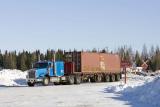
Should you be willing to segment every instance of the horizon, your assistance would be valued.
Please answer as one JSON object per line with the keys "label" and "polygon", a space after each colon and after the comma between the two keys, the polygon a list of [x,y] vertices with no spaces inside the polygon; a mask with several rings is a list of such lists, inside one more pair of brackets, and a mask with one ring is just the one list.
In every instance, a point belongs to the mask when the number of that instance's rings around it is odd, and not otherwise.
{"label": "horizon", "polygon": [[154,52],[157,48],[160,49],[160,48],[157,44],[156,46],[152,45],[149,47],[145,46],[147,45],[145,43],[142,47],[142,49],[138,50],[139,49],[135,49],[131,46],[127,46],[127,45],[120,46],[114,49],[114,50],[107,48],[109,47],[102,48],[98,48],[86,49],[79,49],[79,50],[75,48],[73,49],[67,49],[69,50],[65,49],[58,48],[56,49],[50,49],[50,48],[43,50],[39,49],[31,50],[24,50],[26,49],[18,50],[4,50],[0,49],[0,51],[3,55],[6,51],[9,52],[13,52],[20,53],[24,51],[29,52],[33,53],[31,52],[41,51],[39,52],[44,54],[48,51],[46,50],[52,51],[52,50],[56,52],[59,50],[66,51],[67,52],[76,50],[77,51],[85,51],[83,52],[92,51],[95,49],[96,49],[97,52],[100,52],[104,49],[109,52],[111,52],[115,53],[119,51],[117,50],[121,48],[126,49],[131,49],[131,51],[135,54],[137,50],[141,55],[144,48],[144,45],[147,50],[145,51],[149,54],[152,50],[153,51],[154,48]]}
{"label": "horizon", "polygon": [[44,52],[48,49],[51,49],[58,50],[56,49],[73,50],[75,49],[80,50],[94,49],[92,48],[100,49],[108,47],[109,51],[113,51],[119,47],[126,45],[130,48],[130,46],[135,50],[141,51],[145,43],[148,49],[153,45],[154,47],[159,46],[160,36],[159,38],[160,33],[159,28],[160,30],[160,12],[159,14],[160,6],[159,8],[160,1],[156,0],[152,1],[147,0],[137,1],[139,0],[132,1],[120,0],[113,1],[109,1],[101,0],[97,2],[96,0],[80,1],[68,0],[56,1],[48,0],[44,2],[43,0],[27,1],[19,1],[21,0],[13,1],[10,0],[10,2],[6,1],[0,1],[0,11],[1,15],[0,26],[0,48],[2,52],[6,50],[11,51],[21,51],[25,50],[30,51],[39,50]]}

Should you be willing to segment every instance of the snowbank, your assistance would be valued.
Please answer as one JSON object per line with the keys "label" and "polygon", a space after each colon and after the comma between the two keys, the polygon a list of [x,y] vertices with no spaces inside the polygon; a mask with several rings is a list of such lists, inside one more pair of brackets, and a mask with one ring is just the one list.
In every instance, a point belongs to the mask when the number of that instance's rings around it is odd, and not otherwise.
{"label": "snowbank", "polygon": [[134,88],[138,86],[144,85],[144,84],[149,82],[153,80],[154,78],[149,76],[145,76],[144,78],[144,76],[140,76],[132,74],[128,74],[127,77],[127,84],[124,84],[124,81],[121,81],[119,85],[115,86],[111,85],[112,86],[107,87],[107,91],[112,92],[117,92],[124,91],[122,90],[129,88],[127,89],[131,88]]}
{"label": "snowbank", "polygon": [[113,92],[123,95],[120,97],[124,97],[123,98],[128,100],[129,101],[134,101],[141,102],[141,103],[153,105],[155,107],[160,107],[160,103],[159,101],[160,97],[159,93],[160,95],[160,76],[155,77],[154,79],[149,77],[143,77],[143,78],[138,76],[136,77],[131,78],[128,80],[128,84],[120,84],[116,86],[111,86],[107,88],[108,93],[109,92]]}
{"label": "snowbank", "polygon": [[5,69],[1,71],[0,72],[0,86],[25,86],[26,84],[26,76],[27,72],[23,72],[19,70],[13,70]]}
{"label": "snowbank", "polygon": [[[160,107],[160,101],[159,103],[160,95],[160,77],[156,77],[153,81],[150,82],[145,84],[142,86],[137,87],[134,89],[130,90],[124,94],[129,94],[133,96],[134,96],[133,99],[137,99],[142,102],[146,103],[151,104],[157,107]],[[124,90],[124,92],[126,91],[128,90]]]}

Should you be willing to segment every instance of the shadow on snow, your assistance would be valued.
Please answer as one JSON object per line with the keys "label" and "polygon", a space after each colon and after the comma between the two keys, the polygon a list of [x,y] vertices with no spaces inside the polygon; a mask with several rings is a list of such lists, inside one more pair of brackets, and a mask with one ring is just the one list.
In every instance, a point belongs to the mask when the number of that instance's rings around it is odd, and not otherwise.
{"label": "shadow on snow", "polygon": [[125,105],[130,105],[132,107],[155,107],[155,106],[148,104],[146,104],[136,100],[136,97],[137,97],[138,100],[138,96],[133,96],[135,97],[133,98],[132,99],[132,94],[128,94],[127,92],[127,94],[123,93],[113,92],[112,90],[108,90],[108,88],[105,88],[104,91],[101,92],[106,93],[112,93],[116,96],[114,97],[105,97],[107,98],[111,98],[117,100],[126,102],[125,103]]}

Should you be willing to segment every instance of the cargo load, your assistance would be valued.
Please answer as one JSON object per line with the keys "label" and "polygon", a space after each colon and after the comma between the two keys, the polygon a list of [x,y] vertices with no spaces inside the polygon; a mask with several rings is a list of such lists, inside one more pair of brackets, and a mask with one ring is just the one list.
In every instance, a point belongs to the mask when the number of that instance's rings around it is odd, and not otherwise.
{"label": "cargo load", "polygon": [[102,53],[84,52],[66,52],[65,55],[65,74],[69,74],[69,75],[73,74],[76,75],[80,75],[80,76],[82,80],[83,81],[100,82],[104,81],[103,82],[115,81],[119,81],[121,77],[121,70],[120,63],[121,63],[119,55],[115,54]]}
{"label": "cargo load", "polygon": [[119,55],[115,54],[99,53],[83,52],[68,52],[65,54],[66,58],[65,57],[66,61],[67,62],[73,62],[74,64],[74,72],[92,72],[90,73],[95,72],[101,72],[116,73],[120,73],[121,68],[120,67],[120,61],[121,63]]}

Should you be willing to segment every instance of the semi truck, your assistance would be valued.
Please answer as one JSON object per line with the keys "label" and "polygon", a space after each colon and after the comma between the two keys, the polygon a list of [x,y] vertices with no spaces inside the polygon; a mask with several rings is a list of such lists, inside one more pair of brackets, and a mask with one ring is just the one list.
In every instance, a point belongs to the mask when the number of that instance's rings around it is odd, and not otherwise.
{"label": "semi truck", "polygon": [[69,85],[75,84],[79,84],[85,82],[110,82],[119,81],[121,77],[120,59],[119,55],[115,54],[100,53],[84,52],[65,52],[64,54],[64,58],[65,57],[63,61],[39,61],[34,64],[33,63],[33,68],[28,71],[27,80],[28,86],[33,86],[37,83],[41,83],[45,86],[49,85],[49,83],[54,83],[55,85],[62,84],[71,84]]}
{"label": "semi truck", "polygon": [[65,75],[64,69],[64,65],[65,65],[63,61],[39,61],[34,64],[33,69],[29,70],[28,73],[27,78],[27,82],[28,86],[33,86],[37,83],[41,83],[45,86],[49,85],[50,82],[54,83],[55,85],[62,84],[80,84],[81,81],[80,78],[76,77],[72,75]]}

